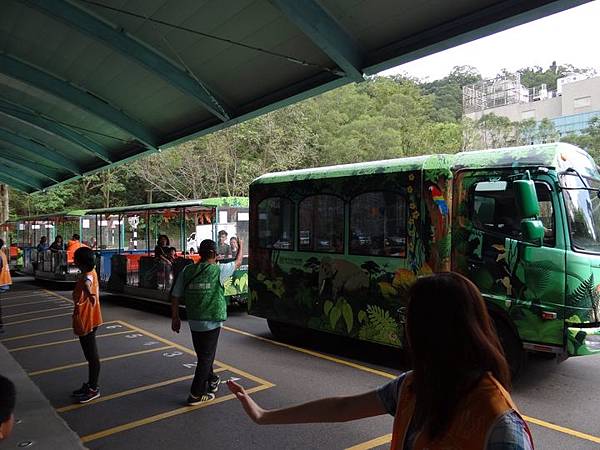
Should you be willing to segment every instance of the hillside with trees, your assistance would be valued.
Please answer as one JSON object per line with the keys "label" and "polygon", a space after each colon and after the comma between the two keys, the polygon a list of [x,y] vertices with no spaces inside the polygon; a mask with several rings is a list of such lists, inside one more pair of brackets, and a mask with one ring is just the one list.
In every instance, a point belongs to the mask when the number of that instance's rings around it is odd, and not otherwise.
{"label": "hillside with trees", "polygon": [[[560,137],[549,120],[537,124],[532,120],[516,122],[490,114],[474,121],[462,118],[462,86],[479,81],[482,77],[474,66],[455,67],[444,79],[426,82],[401,76],[387,77],[372,77],[362,83],[349,85],[221,131],[190,141],[175,148],[38,193],[27,195],[11,189],[11,215],[29,215],[68,209],[104,207],[163,201],[247,194],[249,182],[267,172],[435,153],[454,153],[459,151],[554,141]],[[589,70],[554,64],[548,68],[528,67],[519,70],[522,82],[530,88],[545,82],[550,89],[555,88],[557,78],[569,72],[584,72]],[[561,138],[588,150],[600,162],[600,119],[595,119],[586,133]]]}

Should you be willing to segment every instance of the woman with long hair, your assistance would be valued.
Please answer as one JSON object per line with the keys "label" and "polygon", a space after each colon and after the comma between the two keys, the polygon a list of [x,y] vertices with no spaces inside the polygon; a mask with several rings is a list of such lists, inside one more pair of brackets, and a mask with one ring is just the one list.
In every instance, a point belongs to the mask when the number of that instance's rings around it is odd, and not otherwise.
{"label": "woman with long hair", "polygon": [[413,364],[413,370],[376,390],[352,396],[327,398],[280,409],[265,410],[253,401],[240,385],[229,380],[228,386],[240,401],[249,417],[259,424],[275,424],[333,422],[342,422],[389,413],[395,416],[392,437],[392,450],[426,449],[491,449],[506,448],[521,450],[533,449],[533,442],[528,427],[516,408],[508,392],[510,388],[510,371],[481,294],[473,283],[458,273],[446,272],[418,279],[410,291],[407,311],[406,334],[408,348]]}

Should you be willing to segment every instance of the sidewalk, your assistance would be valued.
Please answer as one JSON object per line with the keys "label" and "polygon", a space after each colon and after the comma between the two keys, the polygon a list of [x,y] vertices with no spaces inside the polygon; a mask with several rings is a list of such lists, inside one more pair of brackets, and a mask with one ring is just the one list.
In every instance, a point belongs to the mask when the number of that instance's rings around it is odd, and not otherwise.
{"label": "sidewalk", "polygon": [[[7,440],[0,443],[1,449],[18,448],[27,448],[49,450],[61,450],[82,449],[86,448],[81,444],[79,436],[72,431],[54,409],[38,388],[31,380],[2,344],[0,344],[0,373],[11,380],[15,384],[17,393],[17,401],[15,413],[16,423],[11,437]],[[33,444],[27,445],[27,441]]]}

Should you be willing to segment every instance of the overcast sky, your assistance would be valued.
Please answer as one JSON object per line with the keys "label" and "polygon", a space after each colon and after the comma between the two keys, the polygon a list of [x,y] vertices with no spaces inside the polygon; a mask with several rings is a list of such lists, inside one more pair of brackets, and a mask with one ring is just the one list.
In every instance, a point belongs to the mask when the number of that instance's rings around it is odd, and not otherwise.
{"label": "overcast sky", "polygon": [[493,77],[503,68],[513,71],[522,67],[538,65],[546,68],[555,60],[558,65],[569,63],[577,67],[594,67],[600,75],[600,52],[598,48],[600,41],[600,0],[595,1],[466,44],[381,72],[384,75],[403,73],[423,79],[435,80],[446,76],[455,65],[470,65],[478,68],[484,78]]}

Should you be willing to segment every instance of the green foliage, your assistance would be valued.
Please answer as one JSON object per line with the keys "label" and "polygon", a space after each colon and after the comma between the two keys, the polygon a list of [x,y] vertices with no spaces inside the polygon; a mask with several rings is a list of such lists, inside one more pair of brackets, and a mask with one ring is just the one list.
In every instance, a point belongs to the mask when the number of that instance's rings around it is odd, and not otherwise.
{"label": "green foliage", "polygon": [[366,315],[359,314],[359,320],[363,317],[362,325],[359,331],[359,339],[368,340],[395,345],[401,345],[399,337],[399,330],[397,322],[390,316],[389,312],[376,305],[367,305]]}
{"label": "green foliage", "polygon": [[340,319],[343,318],[345,326],[345,331],[349,334],[351,333],[354,323],[354,317],[351,305],[343,298],[339,298],[334,305],[332,301],[326,301],[324,304],[324,312],[328,319],[331,330],[335,330]]}

